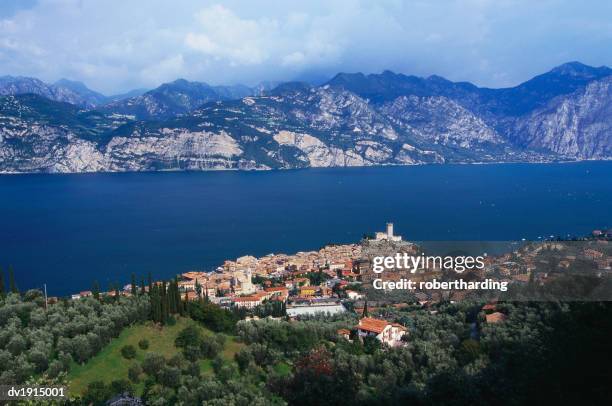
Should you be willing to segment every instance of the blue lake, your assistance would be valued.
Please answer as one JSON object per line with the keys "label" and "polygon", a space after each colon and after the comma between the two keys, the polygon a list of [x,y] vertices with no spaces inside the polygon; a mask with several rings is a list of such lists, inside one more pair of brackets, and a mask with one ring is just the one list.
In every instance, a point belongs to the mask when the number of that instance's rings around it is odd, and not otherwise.
{"label": "blue lake", "polygon": [[5,272],[10,263],[14,267],[18,285],[22,290],[47,284],[50,295],[63,295],[90,288],[96,278],[104,289],[111,282],[128,283],[132,272],[159,278],[194,269],[212,269],[228,259],[248,254],[259,256],[272,252],[293,252],[318,248],[327,243],[357,242],[363,234],[382,230],[386,221],[394,221],[396,233],[410,240],[509,240],[554,235],[583,235],[595,228],[612,227],[612,161],[563,164],[440,165],[405,167],[316,169],[262,172],[184,172],[62,175],[0,175],[0,262]]}

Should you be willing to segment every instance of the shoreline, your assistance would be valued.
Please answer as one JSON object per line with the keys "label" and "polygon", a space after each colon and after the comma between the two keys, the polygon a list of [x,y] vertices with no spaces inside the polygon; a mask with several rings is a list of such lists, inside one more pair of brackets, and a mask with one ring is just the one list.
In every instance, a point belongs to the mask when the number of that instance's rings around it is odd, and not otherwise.
{"label": "shoreline", "polygon": [[538,161],[508,161],[490,162],[486,161],[474,162],[423,163],[407,164],[356,165],[350,166],[309,167],[299,168],[252,168],[248,169],[230,168],[215,168],[198,170],[184,169],[165,169],[157,170],[127,171],[94,171],[72,172],[46,172],[42,171],[30,172],[6,172],[0,171],[0,176],[41,175],[81,175],[104,174],[138,174],[161,173],[215,173],[219,172],[224,173],[240,172],[251,173],[267,173],[297,171],[309,170],[313,169],[318,170],[373,168],[408,167],[418,167],[433,166],[440,167],[457,166],[518,165],[538,165],[561,164],[576,164],[588,162],[612,162],[612,157],[608,158],[596,159],[562,160]]}

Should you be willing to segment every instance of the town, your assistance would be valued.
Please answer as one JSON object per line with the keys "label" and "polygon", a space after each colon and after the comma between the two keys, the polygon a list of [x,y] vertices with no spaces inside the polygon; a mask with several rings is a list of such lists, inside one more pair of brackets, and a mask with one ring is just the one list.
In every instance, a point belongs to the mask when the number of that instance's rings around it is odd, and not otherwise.
{"label": "town", "polygon": [[[409,277],[414,285],[424,286],[423,281],[452,276],[443,269],[419,268],[415,275],[414,270],[398,268],[395,272],[385,273],[386,282],[382,284],[385,297],[372,297],[372,290],[381,275],[373,270],[373,259],[382,252],[418,253],[418,246],[394,234],[393,223],[387,223],[385,232],[377,232],[372,239],[366,239],[359,243],[340,245],[328,245],[317,251],[299,252],[292,255],[282,254],[270,254],[262,257],[246,256],[226,261],[212,272],[190,271],[177,276],[178,289],[184,301],[205,300],[226,309],[243,309],[247,319],[259,319],[254,311],[268,304],[280,306],[283,315],[290,319],[296,319],[324,314],[331,315],[352,311],[357,312],[362,318],[352,331],[342,330],[337,333],[350,338],[376,337],[380,342],[389,346],[401,346],[407,329],[403,326],[368,314],[368,301],[371,314],[383,306],[391,305],[396,307],[413,303],[427,307],[444,300],[459,301],[480,293],[467,290],[416,290],[398,298],[390,294],[394,282],[399,283]],[[612,274],[612,245],[610,241],[612,230],[603,231],[595,230],[590,238],[583,241],[550,241],[528,244],[512,252],[497,256],[486,256],[484,268],[476,268],[463,274],[461,278],[470,278],[503,286],[510,284],[524,285],[530,282],[540,285],[553,281],[575,268],[591,270],[599,277]],[[488,323],[504,321],[504,314],[492,311],[501,291],[487,297],[491,303],[483,307]],[[133,290],[132,284],[127,284],[121,290],[106,292],[107,295],[129,295]],[[93,295],[92,291],[84,291],[71,296],[76,299]]]}

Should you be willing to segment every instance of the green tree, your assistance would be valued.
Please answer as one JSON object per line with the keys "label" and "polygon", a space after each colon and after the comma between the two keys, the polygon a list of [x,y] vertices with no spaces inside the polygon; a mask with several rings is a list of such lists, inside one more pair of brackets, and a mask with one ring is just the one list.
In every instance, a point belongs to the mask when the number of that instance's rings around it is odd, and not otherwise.
{"label": "green tree", "polygon": [[362,314],[362,317],[369,317],[368,309],[368,305],[367,300],[366,298]]}
{"label": "green tree", "polygon": [[19,294],[19,291],[16,284],[15,280],[13,267],[10,264],[8,269],[9,275],[9,287],[11,292],[14,293]]}
{"label": "green tree", "polygon": [[103,381],[96,381],[89,383],[83,397],[84,404],[104,405],[109,398],[113,395],[109,386],[105,385]]}
{"label": "green tree", "polygon": [[162,355],[149,353],[145,357],[142,363],[142,368],[144,372],[148,375],[152,377],[157,377],[166,363],[166,361]]}
{"label": "green tree", "polygon": [[139,383],[140,379],[140,375],[142,374],[142,369],[138,363],[135,363],[129,367],[128,372],[128,377],[130,381],[136,384]]}
{"label": "green tree", "polygon": [[100,289],[99,284],[97,280],[96,279],[93,283],[92,290],[93,297],[97,300],[99,300],[100,296]]}
{"label": "green tree", "polygon": [[121,348],[121,353],[123,357],[127,359],[131,359],[135,358],[136,354],[136,349],[131,345],[126,345]]}
{"label": "green tree", "polygon": [[137,288],[136,281],[136,277],[134,273],[132,273],[131,276],[131,292],[132,296],[136,296],[137,294]]}
{"label": "green tree", "polygon": [[181,348],[189,346],[200,346],[202,342],[202,338],[201,329],[193,325],[190,325],[179,332],[178,336],[175,340],[175,346]]}
{"label": "green tree", "polygon": [[0,297],[3,297],[5,293],[4,281],[4,277],[2,267],[0,267]]}

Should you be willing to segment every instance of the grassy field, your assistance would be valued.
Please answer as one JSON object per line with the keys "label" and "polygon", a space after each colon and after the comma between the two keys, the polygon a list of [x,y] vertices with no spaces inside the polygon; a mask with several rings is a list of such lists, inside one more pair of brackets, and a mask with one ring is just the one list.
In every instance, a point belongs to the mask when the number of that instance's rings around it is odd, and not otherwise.
{"label": "grassy field", "polygon": [[[174,345],[174,341],[181,330],[191,324],[197,324],[193,320],[186,318],[180,318],[174,326],[168,326],[161,328],[151,323],[134,326],[126,329],[115,339],[110,343],[98,354],[83,365],[73,363],[68,376],[70,394],[82,394],[89,383],[98,380],[108,383],[114,380],[128,377],[128,370],[132,363],[141,362],[148,352],[155,353],[170,357],[178,353],[178,349]],[[237,342],[234,337],[228,337],[223,352],[223,357],[227,360],[233,361],[234,355],[241,349],[244,344]],[[137,351],[135,360],[127,360],[121,356],[121,348],[130,343]],[[200,365],[203,374],[213,374],[210,360],[203,360]],[[148,350],[141,350],[138,346],[138,342],[142,339],[146,339],[150,342]],[[213,333],[203,328],[207,335]],[[140,390],[140,384],[136,388]]]}

